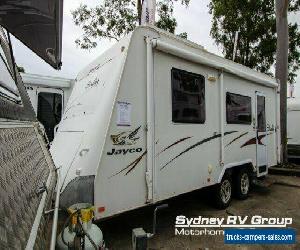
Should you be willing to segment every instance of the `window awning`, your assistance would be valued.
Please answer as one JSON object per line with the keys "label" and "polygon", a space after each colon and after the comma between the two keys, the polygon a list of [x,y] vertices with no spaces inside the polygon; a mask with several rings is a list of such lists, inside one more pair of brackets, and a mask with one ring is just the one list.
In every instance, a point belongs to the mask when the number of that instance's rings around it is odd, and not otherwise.
{"label": "window awning", "polygon": [[7,29],[12,34],[22,42],[29,48],[53,67],[58,70],[61,65],[61,55],[62,33],[63,7],[63,0],[1,0],[0,5],[0,25]]}

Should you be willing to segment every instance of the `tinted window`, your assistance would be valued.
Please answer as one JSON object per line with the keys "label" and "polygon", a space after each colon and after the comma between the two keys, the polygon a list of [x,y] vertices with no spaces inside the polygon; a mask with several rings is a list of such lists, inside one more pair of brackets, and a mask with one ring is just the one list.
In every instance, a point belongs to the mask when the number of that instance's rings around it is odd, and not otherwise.
{"label": "tinted window", "polygon": [[204,76],[173,68],[171,72],[172,88],[172,122],[189,123],[205,123],[205,80]]}
{"label": "tinted window", "polygon": [[252,121],[251,110],[251,97],[240,95],[239,94],[227,93],[226,96],[226,113],[227,123],[232,124],[248,124],[250,125]]}
{"label": "tinted window", "polygon": [[18,90],[12,70],[9,65],[7,56],[10,56],[4,52],[5,47],[6,49],[6,44],[4,44],[4,38],[5,40],[4,34],[0,33],[0,91],[1,95],[9,99],[20,101],[19,93]]}
{"label": "tinted window", "polygon": [[54,127],[60,122],[62,113],[62,95],[60,94],[54,93],[40,92],[38,96],[38,107],[37,114],[38,120],[42,123],[44,127],[49,140],[50,141],[52,141],[54,137]]}
{"label": "tinted window", "polygon": [[257,96],[257,117],[258,127],[257,125],[258,132],[265,132],[266,130],[266,124],[265,107],[265,97],[263,96]]}

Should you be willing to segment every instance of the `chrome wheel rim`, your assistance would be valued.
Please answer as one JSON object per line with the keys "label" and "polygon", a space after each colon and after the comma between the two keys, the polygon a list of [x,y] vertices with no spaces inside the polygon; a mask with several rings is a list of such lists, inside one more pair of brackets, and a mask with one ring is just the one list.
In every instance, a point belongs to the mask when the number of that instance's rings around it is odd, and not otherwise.
{"label": "chrome wheel rim", "polygon": [[249,189],[249,177],[247,173],[243,173],[241,177],[241,193],[244,194],[244,195],[248,193]]}
{"label": "chrome wheel rim", "polygon": [[231,197],[231,185],[230,181],[226,179],[222,182],[220,191],[221,199],[225,204],[228,203]]}

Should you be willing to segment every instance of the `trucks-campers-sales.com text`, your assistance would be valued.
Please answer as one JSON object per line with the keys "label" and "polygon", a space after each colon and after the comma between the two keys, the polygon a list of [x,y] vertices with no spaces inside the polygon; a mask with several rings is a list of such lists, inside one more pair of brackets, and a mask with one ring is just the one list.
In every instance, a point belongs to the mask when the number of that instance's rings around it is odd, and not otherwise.
{"label": "trucks-campers-sales.com text", "polygon": [[[181,215],[176,217],[175,228],[175,235],[223,235],[225,231],[221,230],[214,230],[213,228],[285,228],[289,225],[292,225],[292,218],[275,218],[277,217],[268,218],[257,215],[251,217],[249,216],[228,216],[227,218],[207,217],[198,216],[189,218],[183,215]],[[197,230],[197,228],[202,228],[202,230]],[[212,228],[212,230],[207,229]]]}

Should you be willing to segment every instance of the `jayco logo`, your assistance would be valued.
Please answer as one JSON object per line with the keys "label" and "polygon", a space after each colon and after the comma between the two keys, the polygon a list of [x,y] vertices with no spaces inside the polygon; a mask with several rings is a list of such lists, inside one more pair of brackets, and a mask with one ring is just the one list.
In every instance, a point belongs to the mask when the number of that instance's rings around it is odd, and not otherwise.
{"label": "jayco logo", "polygon": [[119,150],[112,148],[112,151],[111,152],[107,152],[107,155],[125,155],[129,153],[141,152],[142,150],[142,148],[138,148],[124,149],[117,149]]}
{"label": "jayco logo", "polygon": [[132,145],[136,144],[136,143],[139,138],[137,135],[141,127],[140,125],[139,127],[132,131],[122,132],[118,134],[110,136],[113,143],[113,145]]}

